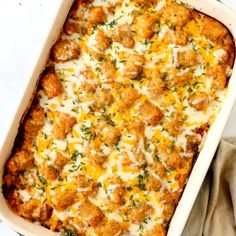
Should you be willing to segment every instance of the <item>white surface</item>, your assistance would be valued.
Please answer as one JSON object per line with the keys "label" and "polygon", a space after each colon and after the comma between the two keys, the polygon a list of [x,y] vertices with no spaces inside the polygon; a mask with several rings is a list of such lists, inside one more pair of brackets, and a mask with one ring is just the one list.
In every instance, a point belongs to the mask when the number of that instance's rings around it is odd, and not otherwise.
{"label": "white surface", "polygon": [[[14,117],[19,99],[21,98],[29,78],[28,73],[32,72],[33,59],[38,56],[44,43],[48,28],[47,25],[51,24],[55,16],[53,12],[59,6],[62,1],[68,1],[66,0],[0,0],[0,26],[1,30],[0,43],[0,104],[2,108],[0,111],[0,149],[2,145],[11,122],[11,117]],[[0,222],[0,236],[16,236],[17,234],[2,222]]]}
{"label": "white surface", "polygon": [[[4,128],[9,126],[10,118],[15,114],[16,104],[22,94],[22,89],[27,81],[25,79],[26,72],[31,66],[31,56],[37,54],[42,42],[42,36],[45,30],[45,25],[50,18],[50,9],[57,0],[0,0],[0,26],[1,30],[0,45],[0,105],[2,109],[0,109],[0,147],[2,143],[7,131],[8,130]],[[235,105],[223,136],[236,136],[236,105]],[[0,223],[0,235],[15,236],[15,233],[2,223]],[[236,4],[235,0],[226,0],[224,1],[230,3],[232,8],[236,9]]]}
{"label": "white surface", "polygon": [[9,228],[6,224],[2,223],[0,223],[0,235],[9,236],[20,236],[18,234]]}

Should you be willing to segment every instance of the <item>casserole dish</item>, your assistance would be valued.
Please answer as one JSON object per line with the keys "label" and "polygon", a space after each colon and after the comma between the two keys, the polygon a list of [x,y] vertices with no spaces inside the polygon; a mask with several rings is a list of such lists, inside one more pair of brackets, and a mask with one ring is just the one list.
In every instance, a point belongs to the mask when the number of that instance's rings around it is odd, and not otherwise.
{"label": "casserole dish", "polygon": [[[230,87],[231,89],[230,85],[231,87],[231,81],[229,85],[229,90],[228,95],[230,92]],[[177,232],[178,232],[175,228],[174,232],[175,236]],[[202,152],[199,157],[199,159],[201,155],[204,155],[202,153],[204,153],[204,148]],[[217,120],[216,119],[216,124],[219,118],[221,113],[220,113]],[[169,234],[171,232],[172,222],[171,224]],[[214,131],[210,131],[209,136],[210,138],[211,132],[212,132]],[[223,105],[222,111],[224,111],[224,107]],[[208,152],[210,150],[208,146]],[[225,100],[227,101],[227,97],[228,98],[227,96]],[[214,124],[213,126],[212,130],[214,128]],[[190,180],[191,178],[192,177],[193,178],[191,175]],[[206,13],[208,13],[207,11]],[[205,146],[207,146],[206,144]]]}

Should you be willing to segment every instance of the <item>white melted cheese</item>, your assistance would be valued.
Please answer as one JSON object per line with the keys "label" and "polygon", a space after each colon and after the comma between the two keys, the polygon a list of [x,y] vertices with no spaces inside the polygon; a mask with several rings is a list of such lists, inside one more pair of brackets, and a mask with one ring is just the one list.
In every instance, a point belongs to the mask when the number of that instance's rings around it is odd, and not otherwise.
{"label": "white melted cheese", "polygon": [[166,25],[162,27],[159,33],[158,37],[159,41],[162,41],[168,32],[169,33],[173,36],[172,37],[176,38],[175,37],[174,32],[171,30],[170,29],[167,25]]}
{"label": "white melted cheese", "polygon": [[21,199],[25,202],[29,201],[32,197],[32,193],[31,195],[28,191],[24,190],[18,190],[18,192],[20,196]]}
{"label": "white melted cheese", "polygon": [[155,8],[156,11],[160,11],[166,4],[166,0],[160,0],[162,1],[158,1],[158,3],[156,7]]}
{"label": "white melted cheese", "polygon": [[227,57],[227,52],[223,49],[219,49],[215,51],[214,50],[213,56],[214,54],[214,62],[217,64],[221,63],[224,59],[225,58]]}

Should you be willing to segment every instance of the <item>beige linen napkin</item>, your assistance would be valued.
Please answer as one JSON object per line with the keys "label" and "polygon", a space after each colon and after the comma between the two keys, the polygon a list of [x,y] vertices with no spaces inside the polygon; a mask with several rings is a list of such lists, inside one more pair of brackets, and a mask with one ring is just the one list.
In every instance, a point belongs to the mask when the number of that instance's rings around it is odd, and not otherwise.
{"label": "beige linen napkin", "polygon": [[192,210],[190,216],[183,232],[182,236],[236,236],[236,138],[229,138],[225,139],[222,139],[215,157],[202,186]]}

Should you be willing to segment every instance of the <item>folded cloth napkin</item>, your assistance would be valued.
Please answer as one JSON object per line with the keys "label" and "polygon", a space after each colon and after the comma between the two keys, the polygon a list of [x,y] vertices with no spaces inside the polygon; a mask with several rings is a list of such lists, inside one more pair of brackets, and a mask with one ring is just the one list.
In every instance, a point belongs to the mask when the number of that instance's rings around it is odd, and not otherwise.
{"label": "folded cloth napkin", "polygon": [[215,157],[208,172],[194,205],[189,218],[182,234],[182,236],[236,236],[236,138],[225,138],[227,139],[222,139]]}

